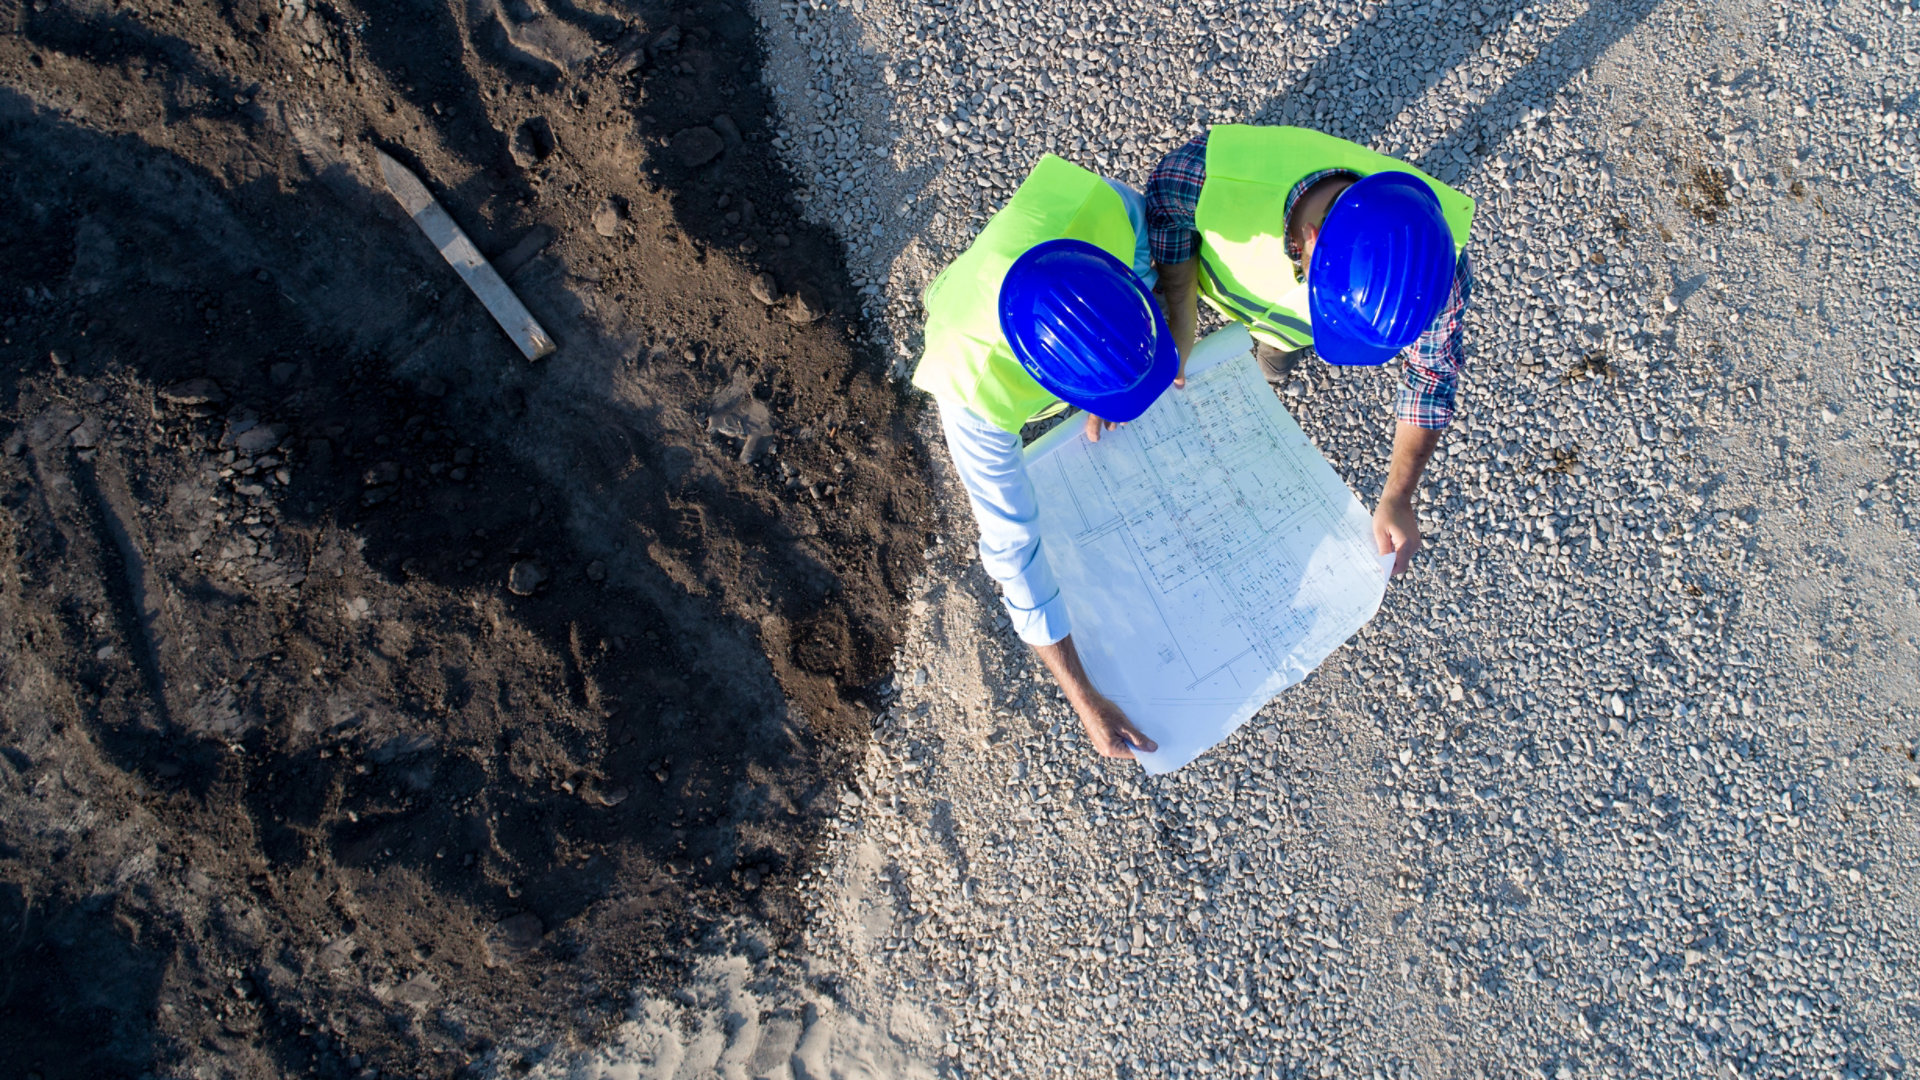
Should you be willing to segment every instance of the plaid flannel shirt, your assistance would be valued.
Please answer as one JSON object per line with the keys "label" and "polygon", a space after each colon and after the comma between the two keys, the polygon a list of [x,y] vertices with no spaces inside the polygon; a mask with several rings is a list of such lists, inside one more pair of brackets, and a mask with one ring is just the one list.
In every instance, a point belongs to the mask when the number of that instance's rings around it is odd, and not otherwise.
{"label": "plaid flannel shirt", "polygon": [[[1403,380],[1395,401],[1395,419],[1426,429],[1444,429],[1454,418],[1459,374],[1463,366],[1462,326],[1465,309],[1471,295],[1471,269],[1464,252],[1458,263],[1451,294],[1432,324],[1415,343],[1402,352]],[[1199,245],[1194,216],[1204,182],[1207,134],[1203,133],[1168,154],[1153,170],[1145,191],[1149,240],[1153,260],[1162,265],[1176,265],[1194,257]],[[1297,197],[1315,182],[1341,170],[1326,170],[1308,175],[1290,189],[1283,210],[1289,215]]]}

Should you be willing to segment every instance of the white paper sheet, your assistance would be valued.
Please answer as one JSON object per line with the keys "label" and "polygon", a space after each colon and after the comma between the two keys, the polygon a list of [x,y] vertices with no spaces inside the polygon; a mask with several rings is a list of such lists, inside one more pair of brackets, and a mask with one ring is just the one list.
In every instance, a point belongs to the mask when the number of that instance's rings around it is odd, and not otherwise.
{"label": "white paper sheet", "polygon": [[1063,423],[1027,449],[1028,469],[1038,491],[1043,544],[1066,600],[1075,644],[1095,685],[1123,708],[1160,749],[1138,755],[1148,773],[1172,772],[1223,740],[1283,689],[1303,678],[1377,612],[1392,563],[1377,555],[1369,514],[1278,402],[1260,375],[1245,328],[1229,326],[1195,345],[1184,390],[1169,390],[1141,417],[1089,444],[1079,423]]}

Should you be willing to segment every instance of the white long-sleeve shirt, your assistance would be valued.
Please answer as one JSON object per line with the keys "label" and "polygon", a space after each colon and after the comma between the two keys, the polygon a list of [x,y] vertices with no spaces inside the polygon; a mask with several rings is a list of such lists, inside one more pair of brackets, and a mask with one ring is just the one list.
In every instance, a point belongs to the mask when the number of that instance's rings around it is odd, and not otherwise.
{"label": "white long-sleeve shirt", "polygon": [[1069,626],[1064,601],[1041,546],[1038,500],[1025,467],[1020,436],[1002,430],[966,408],[942,400],[939,404],[942,427],[957,474],[966,488],[980,534],[978,548],[984,570],[1001,586],[1003,602],[1018,636],[1030,645],[1050,645],[1069,635]]}
{"label": "white long-sleeve shirt", "polygon": [[[942,400],[939,404],[942,427],[955,468],[969,495],[970,505],[980,531],[979,547],[983,568],[1002,588],[1002,601],[1021,640],[1032,645],[1054,644],[1071,632],[1064,602],[1040,541],[1038,500],[1025,468],[1020,436],[1004,431],[962,405]],[[1144,198],[1127,184],[1109,179],[1108,183],[1120,194],[1137,236],[1133,270],[1150,289],[1155,283],[1145,224]]]}

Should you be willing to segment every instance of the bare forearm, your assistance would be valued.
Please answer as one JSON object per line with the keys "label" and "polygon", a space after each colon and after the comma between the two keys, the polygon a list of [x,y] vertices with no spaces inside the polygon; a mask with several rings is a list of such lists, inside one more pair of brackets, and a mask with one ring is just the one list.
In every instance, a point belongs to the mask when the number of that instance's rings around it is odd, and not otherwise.
{"label": "bare forearm", "polygon": [[1077,711],[1082,710],[1090,701],[1095,691],[1079,657],[1070,635],[1055,643],[1034,646],[1035,651],[1061,688],[1071,706]]}
{"label": "bare forearm", "polygon": [[1423,428],[1403,421],[1397,423],[1392,454],[1382,501],[1411,502],[1428,462],[1442,435],[1442,430]]}
{"label": "bare forearm", "polygon": [[1159,291],[1164,312],[1182,358],[1189,354],[1194,342],[1197,322],[1197,257],[1178,264],[1157,266]]}
{"label": "bare forearm", "polygon": [[1122,710],[1093,687],[1069,635],[1052,645],[1035,646],[1035,650],[1061,687],[1069,703],[1081,721],[1091,744],[1097,753],[1109,758],[1133,758],[1135,749],[1149,751],[1157,750],[1157,744],[1137,727]]}

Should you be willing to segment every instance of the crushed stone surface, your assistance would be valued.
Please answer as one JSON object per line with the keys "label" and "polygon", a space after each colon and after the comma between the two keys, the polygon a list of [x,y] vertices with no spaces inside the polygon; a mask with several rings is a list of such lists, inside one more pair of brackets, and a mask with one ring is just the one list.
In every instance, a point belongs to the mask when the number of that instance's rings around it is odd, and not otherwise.
{"label": "crushed stone surface", "polygon": [[[936,452],[946,512],[895,668],[897,687],[809,890],[814,914],[805,954],[755,968],[882,1031],[940,1076],[1896,1077],[1920,1059],[1920,797],[1915,490],[1920,222],[1913,213],[1920,58],[1912,6],[1842,2],[1813,9],[1730,0],[1696,4],[1202,5],[910,3],[760,4],[785,153],[817,219],[838,229],[870,315],[904,375],[919,350],[919,292],[1047,150],[1139,185],[1160,155],[1212,122],[1310,124],[1411,160],[1479,199],[1462,410],[1421,490],[1428,546],[1364,632],[1210,755],[1165,779],[1092,757],[1072,713],[999,615],[956,480]],[[1285,403],[1366,502],[1378,497],[1388,454],[1390,374],[1310,371]]]}

